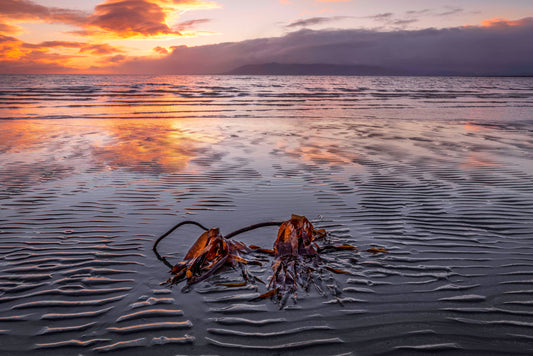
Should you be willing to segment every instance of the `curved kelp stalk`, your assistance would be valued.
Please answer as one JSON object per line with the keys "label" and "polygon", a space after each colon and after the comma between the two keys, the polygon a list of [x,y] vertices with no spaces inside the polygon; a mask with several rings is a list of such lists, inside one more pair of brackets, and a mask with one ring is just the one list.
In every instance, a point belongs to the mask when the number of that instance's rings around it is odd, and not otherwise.
{"label": "curved kelp stalk", "polygon": [[153,248],[152,248],[157,258],[161,261],[168,267],[172,269],[173,265],[169,263],[166,259],[159,254],[157,248],[158,244],[165,238],[181,226],[189,224],[198,226],[199,227],[205,231],[210,230],[199,223],[194,221],[184,221],[177,224],[158,238],[154,243]]}
{"label": "curved kelp stalk", "polygon": [[[244,243],[240,242],[230,241],[229,239],[239,234],[259,228],[269,226],[279,226],[283,222],[267,222],[251,225],[233,232],[224,237],[220,233],[218,228],[207,229],[202,225],[193,221],[185,221],[177,224],[157,239],[153,246],[153,250],[159,260],[171,269],[170,272],[173,276],[163,283],[171,286],[185,280],[188,282],[182,290],[187,291],[191,285],[204,280],[213,274],[219,271],[225,266],[230,266],[234,268],[240,267],[246,284],[249,281],[261,281],[250,273],[249,273],[246,267],[248,261],[241,256],[251,251]],[[189,250],[181,262],[174,265],[170,264],[167,260],[158,253],[157,248],[158,244],[166,237],[180,227],[187,224],[192,224],[201,228],[206,231],[200,236]]]}

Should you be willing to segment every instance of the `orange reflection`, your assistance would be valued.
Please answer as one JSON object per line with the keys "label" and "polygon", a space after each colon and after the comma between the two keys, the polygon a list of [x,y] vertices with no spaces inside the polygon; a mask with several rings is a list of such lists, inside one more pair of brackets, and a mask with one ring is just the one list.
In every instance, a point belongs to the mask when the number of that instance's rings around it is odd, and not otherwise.
{"label": "orange reflection", "polygon": [[63,130],[60,125],[52,124],[46,120],[0,120],[0,130],[1,134],[0,147],[0,154],[2,161],[0,168],[0,176],[4,177],[0,188],[0,195],[4,193],[13,194],[35,184],[63,178],[74,172],[76,168],[76,161],[66,160],[72,152],[69,142],[70,135],[66,126]]}
{"label": "orange reflection", "polygon": [[340,164],[351,163],[359,157],[349,149],[345,149],[336,142],[331,140],[323,139],[314,138],[298,141],[298,145],[294,146],[290,144],[285,140],[281,140],[277,142],[277,150],[300,160],[311,162],[318,164]]}
{"label": "orange reflection", "polygon": [[460,166],[461,169],[473,169],[471,168],[491,169],[499,167],[500,165],[492,160],[486,157],[486,155],[481,153],[470,153],[464,162]]}
{"label": "orange reflection", "polygon": [[205,130],[199,131],[183,127],[181,121],[177,119],[161,119],[139,120],[132,119],[122,120],[107,120],[98,121],[98,124],[108,136],[103,141],[94,143],[92,152],[95,159],[104,163],[112,169],[123,169],[135,171],[158,173],[183,170],[187,167],[190,161],[206,150],[206,146],[219,142],[221,137],[216,130]]}
{"label": "orange reflection", "polygon": [[32,148],[34,149],[46,142],[52,133],[48,130],[46,126],[35,120],[3,120],[0,124],[2,134],[2,138],[0,141],[0,153],[14,153],[28,150]]}
{"label": "orange reflection", "polygon": [[47,162],[47,164],[60,164],[74,170],[85,161],[97,161],[112,169],[124,169],[129,171],[158,173],[175,171],[185,169],[192,160],[200,154],[206,154],[210,145],[218,142],[222,139],[217,130],[213,130],[203,127],[199,128],[192,125],[188,128],[180,119],[152,119],[148,120],[126,119],[113,119],[99,120],[82,119],[78,120],[14,120],[1,122],[2,136],[0,143],[0,152],[7,163],[22,162],[35,165],[39,162]]}
{"label": "orange reflection", "polygon": [[481,131],[484,128],[480,126],[473,123],[465,123],[463,126],[466,131],[475,132]]}

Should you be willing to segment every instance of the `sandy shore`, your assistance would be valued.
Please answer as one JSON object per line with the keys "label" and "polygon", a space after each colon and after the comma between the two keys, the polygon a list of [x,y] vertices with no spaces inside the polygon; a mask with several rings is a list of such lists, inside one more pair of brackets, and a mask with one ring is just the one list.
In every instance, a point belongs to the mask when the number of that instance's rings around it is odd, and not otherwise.
{"label": "sandy shore", "polygon": [[[423,122],[361,119],[311,120],[200,119],[106,120],[59,120],[17,120],[0,122],[2,132],[0,180],[0,349],[10,354],[70,354],[115,351],[119,354],[243,354],[255,353],[336,354],[404,354],[438,352],[472,354],[532,353],[532,339],[533,219],[533,140],[531,126],[483,125],[473,122]],[[270,301],[250,303],[250,299],[266,290],[263,285],[227,288],[216,283],[241,280],[237,273],[220,274],[185,293],[159,285],[168,278],[168,270],[151,252],[152,240],[182,219],[196,220],[207,226],[219,226],[223,234],[256,222],[287,219],[292,212],[308,216],[316,226],[328,230],[333,242],[357,245],[360,251],[337,251],[324,257],[330,265],[350,272],[335,277],[343,292],[340,300],[322,297],[315,291],[298,293],[298,302],[281,311]],[[178,261],[202,231],[187,226],[165,240],[160,249],[171,261]],[[243,242],[271,248],[277,229],[267,228],[239,236]],[[253,272],[267,279],[271,261],[266,257],[263,267],[252,267]],[[374,255],[364,251],[372,247],[386,248],[390,254]]]}

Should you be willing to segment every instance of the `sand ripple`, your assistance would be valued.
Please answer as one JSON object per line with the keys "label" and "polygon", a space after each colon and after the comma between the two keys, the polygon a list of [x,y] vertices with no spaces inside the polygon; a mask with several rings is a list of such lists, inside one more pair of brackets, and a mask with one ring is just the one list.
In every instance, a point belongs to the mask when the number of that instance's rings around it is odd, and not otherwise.
{"label": "sand ripple", "polygon": [[[529,79],[441,79],[420,79],[418,88],[394,78],[395,89],[375,78],[300,79],[286,83],[274,78],[195,78],[137,79],[134,87],[123,77],[72,86],[67,83],[14,87],[0,85],[1,118],[0,167],[0,342],[3,353],[29,355],[51,352],[63,355],[107,352],[172,355],[179,354],[331,354],[390,355],[432,354],[531,354],[533,318],[533,219],[533,126],[528,122],[533,91]],[[319,288],[299,292],[283,309],[269,300],[250,302],[266,290],[261,283],[232,287],[242,280],[240,272],[230,270],[204,281],[188,292],[159,285],[168,278],[168,270],[150,251],[155,238],[180,220],[195,220],[207,226],[219,226],[223,234],[256,222],[285,219],[292,213],[307,215],[316,227],[327,229],[331,245],[357,245],[357,251],[323,251],[324,263],[346,274],[323,273],[317,279]],[[177,231],[160,244],[161,251],[171,262],[179,261],[201,231],[192,225]],[[277,229],[265,228],[236,237],[246,243],[270,248]],[[249,266],[250,271],[268,283],[272,258],[252,253],[264,266]]]}

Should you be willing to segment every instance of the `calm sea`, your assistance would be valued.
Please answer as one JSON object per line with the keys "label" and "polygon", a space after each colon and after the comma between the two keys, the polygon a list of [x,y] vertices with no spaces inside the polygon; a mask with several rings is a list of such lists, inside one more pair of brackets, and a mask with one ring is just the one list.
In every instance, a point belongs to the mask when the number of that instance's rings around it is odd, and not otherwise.
{"label": "calm sea", "polygon": [[156,76],[8,75],[1,75],[0,80],[0,118],[143,118],[239,118],[248,117],[268,119],[273,118],[362,118],[389,119],[511,121],[531,119],[531,110],[533,103],[533,78],[396,77],[261,76]]}

